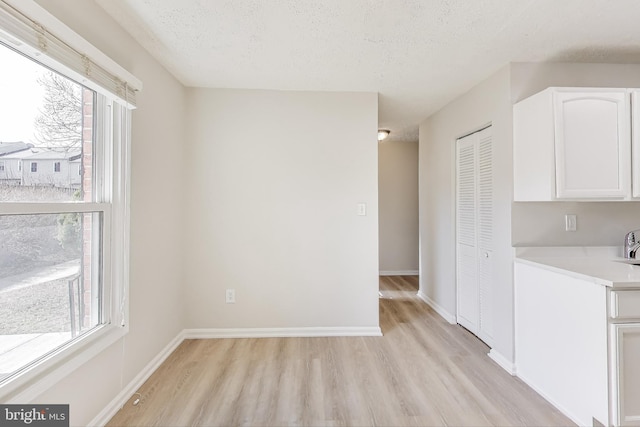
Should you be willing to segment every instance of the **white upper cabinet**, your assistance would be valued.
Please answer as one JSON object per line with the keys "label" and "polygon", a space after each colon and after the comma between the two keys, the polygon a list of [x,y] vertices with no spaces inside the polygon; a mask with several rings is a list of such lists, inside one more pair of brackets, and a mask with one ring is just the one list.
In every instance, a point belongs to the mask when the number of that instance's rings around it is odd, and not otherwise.
{"label": "white upper cabinet", "polygon": [[631,106],[629,89],[550,88],[520,102],[514,106],[514,201],[588,200],[623,200],[631,198]]}
{"label": "white upper cabinet", "polygon": [[630,117],[629,96],[625,90],[612,92],[567,92],[557,91],[553,93],[554,109],[554,126],[556,169],[556,198],[568,199],[593,198],[623,198],[629,196],[630,177],[629,173],[630,145],[629,121]]}
{"label": "white upper cabinet", "polygon": [[631,94],[632,112],[632,127],[631,131],[632,135],[632,154],[632,196],[635,198],[640,198],[640,90],[633,90]]}

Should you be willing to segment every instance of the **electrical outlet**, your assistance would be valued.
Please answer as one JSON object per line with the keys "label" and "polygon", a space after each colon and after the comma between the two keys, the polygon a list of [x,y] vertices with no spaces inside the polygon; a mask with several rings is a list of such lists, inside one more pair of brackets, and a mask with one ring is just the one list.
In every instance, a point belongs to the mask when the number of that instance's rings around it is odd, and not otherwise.
{"label": "electrical outlet", "polygon": [[358,203],[357,206],[357,215],[360,216],[366,216],[366,203]]}
{"label": "electrical outlet", "polygon": [[565,231],[570,231],[575,232],[577,229],[577,218],[575,214],[569,214],[565,215]]}
{"label": "electrical outlet", "polygon": [[229,304],[234,304],[235,302],[235,289],[226,289],[225,298],[226,303]]}

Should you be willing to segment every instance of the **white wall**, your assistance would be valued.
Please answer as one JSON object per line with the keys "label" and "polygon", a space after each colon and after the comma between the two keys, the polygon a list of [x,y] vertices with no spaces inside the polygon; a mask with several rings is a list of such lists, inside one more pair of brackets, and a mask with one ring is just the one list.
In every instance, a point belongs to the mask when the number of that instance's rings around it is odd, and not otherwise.
{"label": "white wall", "polygon": [[604,64],[582,63],[511,63],[512,93],[511,98],[514,103],[547,88],[552,86],[599,87],[640,88],[640,64]]}
{"label": "white wall", "polygon": [[185,89],[92,1],[63,2],[54,0],[38,0],[38,2],[66,24],[143,81],[144,87],[138,98],[138,108],[133,114],[131,196],[131,220],[130,333],[122,339],[37,398],[38,402],[71,404],[71,424],[76,425],[87,425],[153,357],[157,355],[183,328],[184,302],[184,287],[182,262],[183,244],[183,194],[184,190],[182,146],[185,142],[184,132],[185,128],[183,112]]}
{"label": "white wall", "polygon": [[494,206],[495,210],[494,233],[494,313],[495,341],[493,350],[508,361],[513,361],[513,305],[511,229],[510,224],[512,192],[512,128],[509,66],[503,68],[465,94],[461,96],[427,119],[420,126],[419,156],[420,160],[420,255],[420,292],[449,315],[455,316],[456,309],[455,192],[455,142],[458,138],[491,123],[494,147]]}
{"label": "white wall", "polygon": [[[188,306],[187,328],[219,328],[378,327],[378,284],[377,93],[290,92],[222,89],[189,89],[187,98],[189,125],[187,144],[187,193],[188,255],[186,263]],[[225,289],[236,289],[236,304],[225,304]],[[367,203],[367,216],[356,216],[358,202]]]}
{"label": "white wall", "polygon": [[419,241],[418,216],[418,141],[409,142],[395,141],[383,141],[378,145],[379,161],[379,261],[381,274],[387,274],[417,272],[419,267],[418,253]]}
{"label": "white wall", "polygon": [[[513,246],[526,247],[545,246],[623,246],[624,236],[628,231],[640,229],[640,202],[515,202],[512,207],[512,238]],[[565,231],[565,214],[575,214],[577,218],[577,229],[574,233]]]}

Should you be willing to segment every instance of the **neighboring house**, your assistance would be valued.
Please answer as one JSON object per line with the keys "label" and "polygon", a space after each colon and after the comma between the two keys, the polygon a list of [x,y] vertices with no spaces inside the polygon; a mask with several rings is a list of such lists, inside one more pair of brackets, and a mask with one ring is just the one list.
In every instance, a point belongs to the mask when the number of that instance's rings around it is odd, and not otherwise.
{"label": "neighboring house", "polygon": [[22,142],[8,143],[0,143],[0,184],[32,186],[51,186],[63,188],[79,188],[81,183],[81,150],[75,150],[69,151],[37,147]]}
{"label": "neighboring house", "polygon": [[17,185],[21,185],[22,179],[22,156],[25,152],[19,152],[0,157],[0,184]]}
{"label": "neighboring house", "polygon": [[76,188],[80,188],[82,180],[82,170],[81,163],[82,157],[80,153],[77,153],[72,156],[69,159],[68,165],[69,169],[69,177],[70,187]]}
{"label": "neighboring house", "polygon": [[21,159],[23,154],[33,147],[33,145],[19,141],[17,142],[0,142],[0,183],[4,184],[17,185],[21,185]]}
{"label": "neighboring house", "polygon": [[36,186],[45,185],[64,188],[80,187],[80,159],[81,155],[80,151],[67,151],[37,148],[32,148],[28,154],[22,156],[22,178],[21,185],[30,186]]}

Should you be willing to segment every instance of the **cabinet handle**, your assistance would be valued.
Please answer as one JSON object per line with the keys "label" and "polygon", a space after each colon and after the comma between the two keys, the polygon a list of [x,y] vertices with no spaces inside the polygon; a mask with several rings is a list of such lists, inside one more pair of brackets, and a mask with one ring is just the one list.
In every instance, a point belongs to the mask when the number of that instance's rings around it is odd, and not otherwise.
{"label": "cabinet handle", "polygon": [[489,258],[489,253],[487,252],[485,252],[484,255],[485,258]]}

